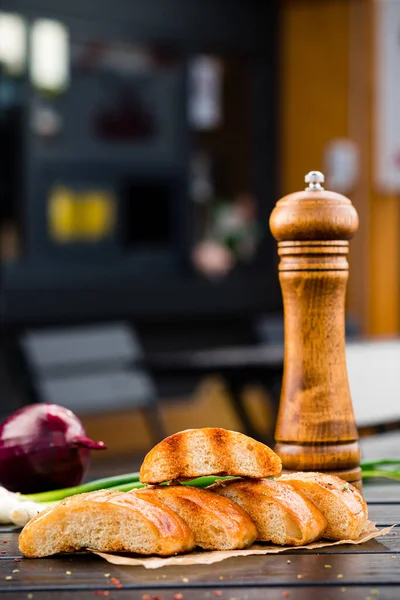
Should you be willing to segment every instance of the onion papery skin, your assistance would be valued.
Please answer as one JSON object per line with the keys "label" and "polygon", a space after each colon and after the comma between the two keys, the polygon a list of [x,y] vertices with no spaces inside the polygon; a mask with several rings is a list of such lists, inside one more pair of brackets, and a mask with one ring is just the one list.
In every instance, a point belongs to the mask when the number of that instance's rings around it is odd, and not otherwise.
{"label": "onion papery skin", "polygon": [[84,479],[90,460],[90,449],[106,449],[104,442],[95,442],[87,438],[83,425],[77,416],[70,410],[55,404],[39,403],[26,406],[10,415],[0,426],[0,484],[11,491],[29,494],[79,485]]}

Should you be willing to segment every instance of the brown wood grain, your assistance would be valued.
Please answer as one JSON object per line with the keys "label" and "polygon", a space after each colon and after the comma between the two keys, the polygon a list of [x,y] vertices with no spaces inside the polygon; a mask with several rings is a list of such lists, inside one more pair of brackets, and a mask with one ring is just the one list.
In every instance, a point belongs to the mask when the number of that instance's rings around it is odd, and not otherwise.
{"label": "brown wood grain", "polygon": [[284,469],[295,471],[313,471],[332,472],[359,486],[361,477],[358,437],[350,394],[345,357],[345,298],[348,275],[348,241],[358,229],[358,215],[350,201],[343,196],[326,190],[307,190],[290,194],[278,201],[270,217],[271,232],[278,242],[278,252],[280,256],[279,275],[284,305],[285,351],[282,390],[275,436],[277,443],[275,449],[281,458]]}

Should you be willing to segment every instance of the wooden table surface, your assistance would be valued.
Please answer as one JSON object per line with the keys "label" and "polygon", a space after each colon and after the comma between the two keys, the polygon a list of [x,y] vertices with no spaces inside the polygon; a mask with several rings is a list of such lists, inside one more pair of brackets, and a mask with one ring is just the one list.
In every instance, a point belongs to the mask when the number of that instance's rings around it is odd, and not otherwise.
{"label": "wooden table surface", "polygon": [[219,598],[226,600],[282,599],[303,600],[398,600],[400,596],[400,484],[387,485],[365,485],[364,493],[369,505],[371,520],[376,521],[378,527],[399,524],[389,535],[377,540],[372,540],[360,546],[344,545],[312,551],[289,551],[276,555],[231,558],[216,564],[146,570],[142,567],[117,567],[93,555],[58,556],[46,559],[24,559],[18,551],[18,531],[3,526],[0,530],[0,600],[27,598],[35,600],[84,600],[103,597],[116,600],[196,600]]}

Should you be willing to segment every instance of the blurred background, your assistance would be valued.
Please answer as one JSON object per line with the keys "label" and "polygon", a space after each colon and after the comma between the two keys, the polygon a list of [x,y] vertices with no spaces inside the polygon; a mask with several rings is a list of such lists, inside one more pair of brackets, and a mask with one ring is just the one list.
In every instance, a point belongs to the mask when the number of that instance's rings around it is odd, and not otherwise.
{"label": "blurred background", "polygon": [[325,173],[327,187],[349,196],[360,215],[360,228],[351,246],[347,309],[348,371],[357,420],[364,434],[398,427],[400,420],[400,2],[396,0],[289,0],[262,2],[255,0],[2,0],[0,16],[0,312],[1,322],[0,367],[1,417],[32,401],[63,403],[82,417],[90,435],[109,444],[108,456],[138,456],[162,436],[184,428],[215,425],[244,431],[266,441],[272,440],[282,375],[283,343],[282,300],[278,281],[276,244],[269,231],[268,218],[276,202],[282,195],[304,188],[304,175],[315,168]]}

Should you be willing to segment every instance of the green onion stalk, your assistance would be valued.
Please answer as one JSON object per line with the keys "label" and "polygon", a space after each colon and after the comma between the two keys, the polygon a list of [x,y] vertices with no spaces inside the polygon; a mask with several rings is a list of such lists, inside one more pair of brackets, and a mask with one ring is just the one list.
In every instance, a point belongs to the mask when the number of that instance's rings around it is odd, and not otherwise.
{"label": "green onion stalk", "polygon": [[[30,494],[21,494],[10,492],[4,488],[0,488],[0,523],[12,523],[19,526],[24,526],[33,516],[54,505],[66,498],[74,495],[101,490],[118,491],[128,491],[148,487],[139,481],[139,473],[135,472],[91,481],[78,486],[45,492]],[[185,482],[181,482],[182,484],[202,488],[208,487],[217,481],[231,479],[232,477],[208,476],[197,478],[193,480]],[[168,485],[168,481],[162,485]]]}
{"label": "green onion stalk", "polygon": [[[146,484],[140,482],[138,472],[125,474],[94,480],[78,486],[33,494],[15,494],[0,487],[0,523],[13,523],[20,526],[25,525],[34,515],[48,507],[52,506],[66,498],[73,495],[105,489],[105,490],[122,492],[145,488]],[[383,478],[400,482],[400,458],[396,459],[384,459],[364,461],[361,465],[363,482],[367,482],[377,478]],[[180,483],[184,485],[205,488],[218,481],[232,479],[232,477],[206,476]]]}

